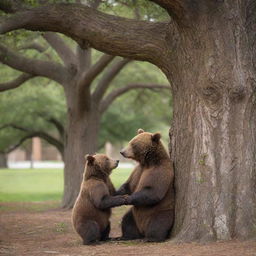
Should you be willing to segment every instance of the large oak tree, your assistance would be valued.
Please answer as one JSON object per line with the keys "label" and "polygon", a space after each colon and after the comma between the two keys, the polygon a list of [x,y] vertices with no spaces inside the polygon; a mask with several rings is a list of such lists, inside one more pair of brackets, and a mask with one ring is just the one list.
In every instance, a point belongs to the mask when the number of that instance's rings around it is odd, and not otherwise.
{"label": "large oak tree", "polygon": [[176,213],[173,234],[180,240],[207,240],[256,237],[256,173],[255,169],[256,157],[256,107],[255,103],[256,73],[256,47],[255,42],[256,28],[256,0],[151,0],[166,10],[170,16],[170,20],[161,23],[155,22],[140,21],[109,15],[79,4],[53,4],[23,11],[3,21],[0,26],[1,33],[23,28],[35,31],[57,31],[75,39],[82,48],[89,46],[110,54],[138,60],[148,61],[158,66],[166,75],[172,86],[174,114],[171,132],[171,156],[174,162],[176,198]]}

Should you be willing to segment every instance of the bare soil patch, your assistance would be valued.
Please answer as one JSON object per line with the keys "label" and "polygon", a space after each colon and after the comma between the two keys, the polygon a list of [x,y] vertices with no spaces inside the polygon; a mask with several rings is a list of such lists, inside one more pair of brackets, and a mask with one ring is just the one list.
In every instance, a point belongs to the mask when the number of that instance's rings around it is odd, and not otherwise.
{"label": "bare soil patch", "polygon": [[[234,241],[211,243],[207,244],[187,243],[177,244],[170,240],[163,243],[145,243],[141,241],[114,242],[112,241],[93,246],[83,246],[80,239],[77,234],[73,231],[70,219],[71,217],[71,211],[64,211],[56,208],[57,202],[52,202],[48,203],[0,203],[0,255],[37,256],[37,255],[76,256],[80,256],[84,255],[89,256],[97,255],[101,256],[110,255],[116,256],[131,255],[149,255],[192,256],[256,256],[256,241]],[[113,210],[111,236],[116,237],[120,235],[120,223],[121,217],[126,210],[126,207],[121,207]]]}

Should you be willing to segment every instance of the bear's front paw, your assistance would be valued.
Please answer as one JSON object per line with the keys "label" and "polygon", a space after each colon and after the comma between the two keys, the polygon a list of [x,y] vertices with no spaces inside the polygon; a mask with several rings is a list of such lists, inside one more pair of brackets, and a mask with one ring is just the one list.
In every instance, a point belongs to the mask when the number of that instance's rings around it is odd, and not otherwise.
{"label": "bear's front paw", "polygon": [[127,195],[124,195],[125,203],[125,205],[130,205],[131,203],[131,196]]}

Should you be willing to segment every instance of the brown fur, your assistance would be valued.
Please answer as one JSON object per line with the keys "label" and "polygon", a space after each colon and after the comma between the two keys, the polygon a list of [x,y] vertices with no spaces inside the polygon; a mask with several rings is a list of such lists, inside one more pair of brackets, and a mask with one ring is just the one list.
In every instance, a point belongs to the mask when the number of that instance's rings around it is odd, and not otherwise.
{"label": "brown fur", "polygon": [[[124,156],[135,160],[139,163],[135,168],[131,175],[123,187],[125,187],[127,192],[131,194],[131,198],[137,193],[140,197],[140,191],[147,190],[148,187],[152,190],[153,194],[157,201],[154,205],[143,205],[143,200],[132,208],[132,214],[137,227],[141,235],[147,237],[147,233],[155,233],[162,231],[157,229],[165,228],[164,227],[151,224],[158,221],[171,228],[174,214],[174,199],[173,180],[174,174],[171,161],[163,145],[160,140],[160,133],[151,134],[140,129],[137,136],[136,136],[131,140],[126,148],[121,152]],[[158,216],[168,216],[163,218]]]}
{"label": "brown fur", "polygon": [[82,238],[85,244],[89,244],[101,239],[104,233],[109,226],[109,220],[111,213],[111,208],[100,210],[98,206],[103,198],[110,195],[113,195],[115,192],[114,186],[109,178],[110,171],[117,166],[118,162],[110,159],[105,155],[101,154],[93,156],[87,156],[87,161],[79,194],[73,209],[72,216],[72,220],[74,228],[77,232]]}

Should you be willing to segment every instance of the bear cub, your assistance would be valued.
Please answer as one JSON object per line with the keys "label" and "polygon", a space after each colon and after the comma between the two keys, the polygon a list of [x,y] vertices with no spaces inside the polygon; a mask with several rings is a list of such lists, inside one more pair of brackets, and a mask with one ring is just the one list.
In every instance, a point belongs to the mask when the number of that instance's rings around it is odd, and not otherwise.
{"label": "bear cub", "polygon": [[86,163],[79,195],[78,196],[72,212],[72,221],[75,231],[79,234],[83,241],[83,244],[88,245],[99,241],[103,241],[109,239],[110,225],[111,207],[116,207],[125,203],[125,196],[114,196],[115,190],[109,176],[112,170],[118,166],[119,161],[108,158],[105,154],[98,154],[94,155],[86,155]]}

